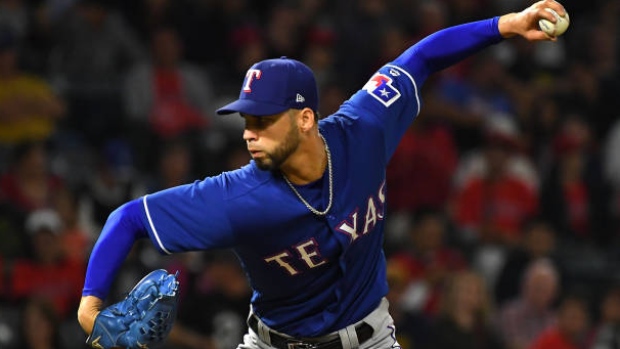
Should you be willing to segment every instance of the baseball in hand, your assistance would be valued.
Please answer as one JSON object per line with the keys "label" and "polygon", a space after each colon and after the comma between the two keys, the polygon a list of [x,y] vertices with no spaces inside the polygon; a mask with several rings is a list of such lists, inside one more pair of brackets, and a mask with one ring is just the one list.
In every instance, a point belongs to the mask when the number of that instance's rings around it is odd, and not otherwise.
{"label": "baseball in hand", "polygon": [[539,26],[541,30],[551,37],[556,37],[562,35],[567,29],[569,25],[570,21],[568,13],[566,12],[564,16],[560,16],[557,12],[550,8],[546,8],[545,10],[551,12],[555,17],[557,21],[554,23],[544,18],[539,20]]}

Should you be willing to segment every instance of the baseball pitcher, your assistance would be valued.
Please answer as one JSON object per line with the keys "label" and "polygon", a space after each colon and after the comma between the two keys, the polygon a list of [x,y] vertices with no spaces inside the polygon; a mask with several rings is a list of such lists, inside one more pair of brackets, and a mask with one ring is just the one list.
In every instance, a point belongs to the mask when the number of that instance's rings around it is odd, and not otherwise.
{"label": "baseball pitcher", "polygon": [[547,7],[562,16],[566,13],[560,2],[542,0],[519,12],[448,28],[428,36],[379,69],[335,114],[318,121],[318,92],[313,72],[301,62],[284,57],[258,62],[249,69],[242,84],[239,99],[218,110],[218,114],[238,114],[246,121],[243,136],[253,161],[237,170],[145,196],[125,204],[111,213],[91,254],[78,315],[79,322],[89,336],[87,342],[95,348],[144,348],[165,338],[174,319],[178,284],[174,276],[163,271],[155,271],[138,284],[125,300],[103,310],[102,305],[118,270],[136,240],[147,238],[164,254],[231,247],[240,259],[253,291],[247,322],[249,329],[237,349],[308,349],[399,348],[387,300],[386,262],[382,247],[386,203],[385,170],[403,134],[420,110],[420,88],[428,76],[506,38],[518,35],[532,41],[557,39],[541,31],[538,26],[539,19],[558,21]]}

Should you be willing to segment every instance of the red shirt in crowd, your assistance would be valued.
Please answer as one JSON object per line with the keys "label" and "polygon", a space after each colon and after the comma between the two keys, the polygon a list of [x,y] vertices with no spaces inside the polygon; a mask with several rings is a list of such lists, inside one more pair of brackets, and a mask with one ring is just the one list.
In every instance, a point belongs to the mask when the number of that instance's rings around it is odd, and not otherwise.
{"label": "red shirt in crowd", "polygon": [[39,298],[51,301],[61,317],[67,316],[79,302],[83,283],[84,265],[66,260],[55,264],[47,265],[39,264],[29,260],[17,260],[14,265],[10,280],[9,299]]}
{"label": "red shirt in crowd", "polygon": [[438,314],[442,289],[442,282],[447,273],[465,269],[467,265],[465,258],[457,251],[447,247],[443,247],[436,251],[431,252],[421,256],[414,253],[406,252],[398,253],[390,258],[390,263],[396,263],[406,272],[407,282],[413,282],[426,280],[431,287],[422,309],[426,315],[433,316]]}
{"label": "red shirt in crowd", "polygon": [[588,193],[585,183],[579,182],[568,183],[564,185],[564,196],[566,199],[567,215],[571,229],[578,235],[582,237],[586,236],[589,231]]}
{"label": "red shirt in crowd", "polygon": [[63,188],[63,183],[60,178],[52,175],[48,176],[46,183],[46,193],[42,193],[41,197],[37,199],[30,197],[23,189],[15,173],[9,172],[0,177],[0,200],[6,201],[10,203],[15,207],[22,211],[29,212],[51,205],[52,197],[54,194]]}
{"label": "red shirt in crowd", "polygon": [[556,327],[554,327],[544,332],[537,338],[529,349],[580,349],[580,348],[563,335]]}
{"label": "red shirt in crowd", "polygon": [[387,188],[390,205],[390,209],[396,211],[410,211],[422,208],[434,208],[439,209],[443,208],[449,196],[453,172],[457,166],[458,156],[454,142],[450,133],[444,128],[440,126],[428,126],[422,131],[408,131],[404,136],[394,154],[387,169]]}
{"label": "red shirt in crowd", "polygon": [[460,192],[455,193],[455,221],[461,227],[469,227],[475,229],[485,227],[489,228],[494,232],[498,232],[508,238],[517,238],[522,223],[536,214],[538,203],[537,194],[524,182],[516,178],[506,176],[491,184],[480,177],[473,179],[464,185]]}
{"label": "red shirt in crowd", "polygon": [[156,133],[165,138],[169,138],[177,136],[189,130],[196,129],[200,129],[206,126],[206,120],[201,113],[188,103],[184,93],[180,73],[175,70],[156,69],[154,72],[154,104],[150,119],[151,125]]}

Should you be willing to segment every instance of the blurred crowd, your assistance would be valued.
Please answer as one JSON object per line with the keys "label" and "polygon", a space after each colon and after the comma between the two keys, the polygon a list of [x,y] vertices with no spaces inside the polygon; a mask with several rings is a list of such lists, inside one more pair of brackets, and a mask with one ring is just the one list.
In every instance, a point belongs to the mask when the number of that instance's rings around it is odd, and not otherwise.
{"label": "blurred crowd", "polygon": [[[261,0],[0,0],[0,349],[83,349],[85,337],[75,318],[89,253],[109,213],[128,199],[238,168],[250,160],[241,138],[242,118],[214,116],[214,110],[237,96],[245,71],[253,62],[282,55],[304,61],[315,71],[321,92],[320,115],[330,115],[380,67],[419,39],[444,27],[520,10],[532,2],[524,0]],[[431,77],[422,88],[423,110],[405,135],[388,168],[388,215],[385,241],[391,307],[401,344],[406,348],[606,349],[620,348],[620,2],[616,0],[564,0],[572,22],[568,32],[556,42],[529,43],[521,39],[508,40]],[[109,301],[120,300],[144,274],[157,267],[181,271],[182,297],[178,321],[165,348],[233,349],[244,334],[250,292],[243,271],[229,250],[161,257],[146,240],[135,246],[114,284]]]}

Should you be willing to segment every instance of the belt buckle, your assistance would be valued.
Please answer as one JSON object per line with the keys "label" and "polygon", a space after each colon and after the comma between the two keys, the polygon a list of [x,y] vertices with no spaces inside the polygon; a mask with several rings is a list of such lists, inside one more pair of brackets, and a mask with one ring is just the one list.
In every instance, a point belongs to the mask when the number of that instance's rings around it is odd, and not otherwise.
{"label": "belt buckle", "polygon": [[317,349],[318,347],[318,345],[309,343],[305,343],[300,341],[292,341],[287,343],[287,348],[290,349]]}

